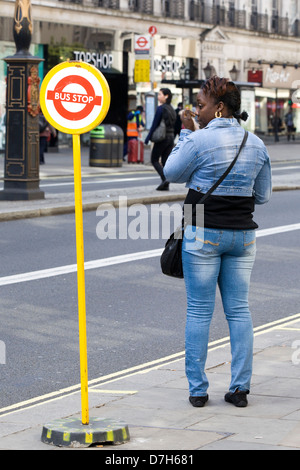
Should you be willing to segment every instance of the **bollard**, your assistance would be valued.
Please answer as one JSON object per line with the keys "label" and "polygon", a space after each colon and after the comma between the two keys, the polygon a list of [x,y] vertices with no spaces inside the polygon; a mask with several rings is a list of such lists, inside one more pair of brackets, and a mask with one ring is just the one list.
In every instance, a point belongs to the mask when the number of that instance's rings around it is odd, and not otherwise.
{"label": "bollard", "polygon": [[91,131],[90,136],[90,166],[95,167],[122,167],[123,157],[124,137],[123,130],[119,126],[108,124],[104,124]]}

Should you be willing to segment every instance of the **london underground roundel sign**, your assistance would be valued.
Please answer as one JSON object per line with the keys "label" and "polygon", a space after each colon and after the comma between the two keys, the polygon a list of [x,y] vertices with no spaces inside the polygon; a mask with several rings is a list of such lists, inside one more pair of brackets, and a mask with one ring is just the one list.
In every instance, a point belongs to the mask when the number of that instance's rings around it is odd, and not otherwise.
{"label": "london underground roundel sign", "polygon": [[40,95],[40,100],[42,111],[47,121],[55,128],[65,133],[72,134],[80,134],[88,132],[98,126],[105,118],[109,109],[111,97],[108,84],[102,73],[96,68],[90,64],[82,62],[71,61],[62,63],[51,69],[44,79],[42,83]]}

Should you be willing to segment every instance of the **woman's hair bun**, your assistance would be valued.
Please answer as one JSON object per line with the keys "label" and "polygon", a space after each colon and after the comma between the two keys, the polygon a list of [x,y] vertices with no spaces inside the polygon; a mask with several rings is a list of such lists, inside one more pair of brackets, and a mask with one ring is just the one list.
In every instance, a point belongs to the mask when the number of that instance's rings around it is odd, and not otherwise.
{"label": "woman's hair bun", "polygon": [[241,112],[243,113],[234,113],[234,117],[237,119],[245,121],[247,121],[249,116],[247,112],[245,111]]}

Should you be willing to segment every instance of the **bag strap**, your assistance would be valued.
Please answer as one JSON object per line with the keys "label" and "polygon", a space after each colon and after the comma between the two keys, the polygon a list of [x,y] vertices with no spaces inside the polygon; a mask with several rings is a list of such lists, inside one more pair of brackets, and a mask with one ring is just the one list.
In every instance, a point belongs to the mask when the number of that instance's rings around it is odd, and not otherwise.
{"label": "bag strap", "polygon": [[225,172],[220,178],[211,188],[201,199],[198,204],[203,204],[203,203],[215,190],[222,182],[227,176],[230,172],[235,164],[239,156],[247,141],[248,137],[248,131],[245,131],[244,137],[240,147],[238,153],[235,158]]}

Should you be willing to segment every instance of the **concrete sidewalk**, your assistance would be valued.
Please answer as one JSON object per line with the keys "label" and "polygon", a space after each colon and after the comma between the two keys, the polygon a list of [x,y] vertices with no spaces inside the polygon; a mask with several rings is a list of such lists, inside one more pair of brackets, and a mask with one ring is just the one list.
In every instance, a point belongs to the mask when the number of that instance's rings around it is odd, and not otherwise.
{"label": "concrete sidewalk", "polygon": [[[230,347],[227,339],[210,344],[207,367],[207,373],[210,384],[209,394],[210,400],[203,409],[194,408],[189,404],[187,384],[185,376],[183,353],[149,364],[108,377],[92,381],[89,390],[90,417],[120,421],[128,426],[130,439],[127,443],[113,446],[109,445],[90,448],[111,455],[126,450],[128,455],[137,455],[136,451],[183,451],[210,450],[300,450],[300,314],[255,330],[254,373],[248,407],[241,409],[225,402],[224,395],[227,391],[230,379]],[[50,397],[40,397],[15,409],[0,410],[0,449],[15,450],[59,450],[65,448],[42,443],[41,438],[43,425],[62,418],[75,417],[81,420],[81,407],[79,386],[70,391],[61,391]]]}

